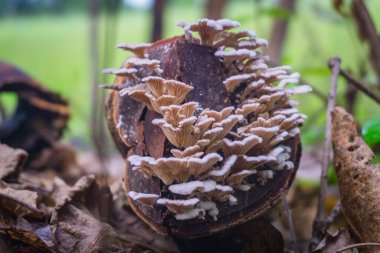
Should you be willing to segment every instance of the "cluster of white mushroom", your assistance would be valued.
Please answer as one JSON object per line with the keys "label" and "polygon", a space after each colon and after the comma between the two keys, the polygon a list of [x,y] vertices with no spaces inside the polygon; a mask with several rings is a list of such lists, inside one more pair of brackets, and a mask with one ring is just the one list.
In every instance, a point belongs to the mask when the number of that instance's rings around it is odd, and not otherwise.
{"label": "cluster of white mushroom", "polygon": [[[278,170],[293,169],[294,165],[290,160],[291,148],[281,145],[280,143],[298,134],[305,117],[292,107],[298,103],[288,99],[290,95],[311,91],[307,85],[285,88],[289,84],[298,82],[299,74],[289,74],[290,67],[279,67],[271,68],[266,64],[269,58],[255,49],[268,44],[265,40],[256,38],[255,34],[249,31],[231,32],[227,30],[238,27],[240,23],[224,19],[215,21],[203,19],[193,24],[179,23],[184,28],[186,40],[192,43],[210,46],[216,49],[215,56],[219,57],[229,72],[229,76],[224,82],[225,87],[236,100],[231,102],[236,105],[217,111],[202,108],[197,102],[184,102],[188,93],[192,91],[193,87],[175,80],[166,80],[160,77],[162,71],[157,60],[144,59],[146,44],[138,46],[125,44],[118,46],[134,53],[137,58],[128,59],[128,69],[116,70],[106,70],[106,73],[125,75],[135,80],[137,85],[120,91],[120,95],[126,95],[145,104],[149,110],[155,111],[162,115],[161,119],[156,119],[152,123],[159,126],[172,146],[170,157],[155,158],[147,156],[132,155],[128,159],[134,170],[141,172],[146,177],[157,177],[165,184],[173,199],[163,198],[157,194],[129,192],[130,198],[142,204],[151,206],[163,205],[174,214],[177,220],[184,220],[196,218],[205,218],[206,214],[216,220],[219,212],[218,205],[225,203],[232,205],[237,204],[237,198],[233,195],[237,191],[249,191],[273,178]],[[150,69],[153,75],[141,79],[136,78],[137,66]],[[198,33],[198,38],[192,33]]]}

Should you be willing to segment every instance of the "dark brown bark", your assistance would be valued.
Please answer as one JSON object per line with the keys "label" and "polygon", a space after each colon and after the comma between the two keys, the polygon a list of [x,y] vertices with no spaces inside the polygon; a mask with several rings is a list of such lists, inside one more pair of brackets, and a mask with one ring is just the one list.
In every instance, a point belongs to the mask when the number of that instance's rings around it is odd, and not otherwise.
{"label": "dark brown bark", "polygon": [[161,39],[163,34],[163,21],[165,8],[166,4],[166,0],[155,0],[152,12],[153,12],[152,32],[151,40],[152,42],[157,41]]}
{"label": "dark brown bark", "polygon": [[205,14],[207,18],[215,20],[221,19],[223,17],[223,13],[226,6],[228,2],[228,0],[207,0],[206,3],[206,5]]}
{"label": "dark brown bark", "polygon": [[296,4],[296,0],[279,0],[278,7],[284,10],[289,13],[289,17],[277,19],[273,24],[272,31],[269,42],[270,47],[268,50],[268,55],[270,56],[271,62],[275,67],[280,61],[282,55],[283,47],[285,42],[289,24],[290,17],[294,11]]}

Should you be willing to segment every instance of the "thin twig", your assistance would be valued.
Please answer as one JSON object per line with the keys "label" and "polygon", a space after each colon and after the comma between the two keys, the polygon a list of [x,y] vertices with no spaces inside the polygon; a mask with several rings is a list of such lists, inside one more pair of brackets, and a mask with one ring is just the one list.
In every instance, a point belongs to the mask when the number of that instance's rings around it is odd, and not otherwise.
{"label": "thin twig", "polygon": [[296,246],[297,239],[296,238],[295,229],[292,217],[292,214],[287,202],[286,197],[286,195],[284,191],[281,192],[282,201],[287,217],[287,221],[290,231],[290,243],[291,247],[294,252],[298,252],[298,248]]}
{"label": "thin twig", "polygon": [[348,71],[341,69],[340,70],[340,75],[346,79],[347,81],[351,83],[357,88],[367,95],[367,96],[371,98],[376,102],[380,104],[380,96],[372,92],[368,87],[368,85],[361,81],[355,79]]}
{"label": "thin twig", "polygon": [[370,242],[366,243],[360,243],[349,245],[339,249],[339,250],[335,251],[338,253],[343,252],[347,250],[356,248],[363,247],[371,246],[380,247],[380,243]]}
{"label": "thin twig", "polygon": [[313,231],[311,244],[311,248],[314,249],[323,238],[325,233],[325,224],[324,217],[325,219],[324,209],[328,185],[327,180],[327,171],[330,159],[331,134],[332,136],[331,127],[332,122],[331,113],[335,106],[336,96],[337,82],[339,75],[341,58],[336,57],[329,60],[329,66],[332,71],[332,75],[329,94],[328,100],[326,120],[325,129],[325,134],[323,150],[323,155],[321,161],[321,168],[320,185],[319,198],[318,202],[317,211],[313,224]]}
{"label": "thin twig", "polygon": [[338,215],[340,214],[341,210],[341,204],[339,201],[334,207],[329,216],[327,217],[325,227],[326,225],[326,229],[328,229],[335,220]]}

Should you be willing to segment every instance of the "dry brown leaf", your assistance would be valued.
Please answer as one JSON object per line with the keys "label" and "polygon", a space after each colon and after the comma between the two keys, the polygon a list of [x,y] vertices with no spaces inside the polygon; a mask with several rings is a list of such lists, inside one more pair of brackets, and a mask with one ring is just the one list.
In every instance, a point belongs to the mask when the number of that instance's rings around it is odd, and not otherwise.
{"label": "dry brown leaf", "polygon": [[[34,232],[27,231],[13,227],[6,228],[0,227],[0,241],[4,243],[5,252],[11,252],[24,253],[30,252],[41,253],[45,253],[52,252],[48,247],[46,243]],[[0,248],[0,252],[4,252]]]}
{"label": "dry brown leaf", "polygon": [[[334,153],[334,166],[337,173],[342,206],[343,212],[352,229],[362,242],[380,242],[380,165],[371,164],[373,153],[360,136],[356,123],[352,115],[346,112],[343,108],[337,107],[333,113],[333,131],[332,138]],[[369,252],[378,252],[379,248],[368,248]]]}
{"label": "dry brown leaf", "polygon": [[37,209],[37,197],[38,197],[37,193],[29,190],[22,190],[14,189],[10,187],[6,184],[0,180],[0,206],[13,212],[17,215],[17,214],[22,215],[20,214],[26,215],[24,214],[42,215],[41,211]]}
{"label": "dry brown leaf", "polygon": [[0,144],[0,179],[1,179],[5,181],[15,181],[20,173],[21,169],[25,162],[28,156],[26,152],[20,149],[14,149],[6,145]]}
{"label": "dry brown leaf", "polygon": [[[353,243],[349,232],[347,229],[340,229],[334,234],[327,233],[326,237],[322,240],[315,250],[311,253],[334,253],[346,246],[350,245]],[[345,253],[352,253],[354,249],[349,249],[351,250],[346,250]]]}
{"label": "dry brown leaf", "polygon": [[[35,208],[36,202],[36,196],[33,192],[25,190],[17,190],[7,187],[0,190],[3,190],[2,194],[6,195],[6,197],[0,195],[0,239],[3,243],[4,252],[50,252],[50,248],[53,244],[52,239],[52,234],[46,221],[46,217],[39,211]],[[19,215],[28,216],[29,221],[28,221]],[[32,198],[29,201],[28,198]]]}
{"label": "dry brown leaf", "polygon": [[118,233],[112,226],[107,223],[110,220],[112,207],[112,195],[108,187],[97,184],[93,176],[87,176],[82,178],[75,184],[71,190],[60,196],[57,202],[57,206],[52,215],[51,225],[53,230],[56,252],[70,252],[74,253],[91,252],[144,252],[149,249],[131,240],[134,237],[125,236]]}
{"label": "dry brown leaf", "polygon": [[149,242],[149,245],[158,251],[169,253],[178,253],[180,252],[173,238],[168,236],[163,236],[158,234],[154,231],[135,214],[129,205],[126,197],[125,192],[122,188],[121,182],[113,184],[113,201],[114,207],[112,220],[111,225],[120,233],[128,235],[128,238],[136,242],[143,243]]}

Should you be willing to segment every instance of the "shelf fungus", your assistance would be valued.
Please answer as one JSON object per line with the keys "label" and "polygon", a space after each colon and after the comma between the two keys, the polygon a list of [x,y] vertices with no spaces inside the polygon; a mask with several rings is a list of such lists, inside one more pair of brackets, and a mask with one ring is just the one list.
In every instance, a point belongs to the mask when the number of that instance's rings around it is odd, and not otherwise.
{"label": "shelf fungus", "polygon": [[299,103],[289,99],[291,95],[311,91],[308,85],[287,86],[298,82],[299,74],[290,72],[289,66],[268,67],[268,57],[259,49],[268,43],[249,31],[230,31],[240,24],[226,19],[218,20],[202,19],[193,24],[178,23],[184,30],[184,35],[162,40],[149,45],[122,44],[117,47],[131,52],[132,56],[125,61],[120,70],[108,69],[104,73],[117,75],[113,86],[104,86],[112,89],[106,105],[106,116],[109,128],[116,145],[126,160],[125,188],[131,206],[138,216],[159,233],[194,238],[219,232],[265,214],[278,202],[283,191],[287,191],[294,178],[298,166],[301,151],[299,129],[306,117],[293,107]]}

